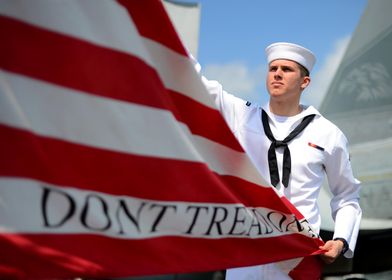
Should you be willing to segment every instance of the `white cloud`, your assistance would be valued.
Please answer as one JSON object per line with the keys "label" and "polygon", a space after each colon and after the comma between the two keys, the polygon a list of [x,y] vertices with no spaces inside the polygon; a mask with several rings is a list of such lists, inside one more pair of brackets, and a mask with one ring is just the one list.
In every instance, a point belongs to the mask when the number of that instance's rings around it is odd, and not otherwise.
{"label": "white cloud", "polygon": [[202,71],[204,76],[211,80],[216,80],[223,85],[223,88],[228,92],[236,96],[252,102],[261,103],[265,98],[266,93],[265,88],[265,83],[266,67],[264,65],[251,69],[241,62],[232,62],[225,64],[207,64]]}
{"label": "white cloud", "polygon": [[326,56],[325,63],[321,66],[320,70],[313,74],[311,83],[308,88],[304,91],[303,96],[303,103],[307,104],[311,104],[317,108],[321,103],[326,93],[338,67],[339,66],[344,54],[350,40],[350,35],[340,39],[335,42],[334,48],[330,54]]}

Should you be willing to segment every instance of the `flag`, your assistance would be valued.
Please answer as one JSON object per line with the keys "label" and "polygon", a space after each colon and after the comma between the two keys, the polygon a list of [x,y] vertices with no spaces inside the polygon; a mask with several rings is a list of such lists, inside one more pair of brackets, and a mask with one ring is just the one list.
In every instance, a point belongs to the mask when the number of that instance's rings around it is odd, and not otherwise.
{"label": "flag", "polygon": [[266,263],[317,254],[321,242],[302,215],[260,176],[216,109],[160,2],[156,0],[130,1],[85,1],[51,0],[23,1],[6,0],[0,2],[0,164],[0,276],[26,278],[73,277],[117,277],[203,271]]}

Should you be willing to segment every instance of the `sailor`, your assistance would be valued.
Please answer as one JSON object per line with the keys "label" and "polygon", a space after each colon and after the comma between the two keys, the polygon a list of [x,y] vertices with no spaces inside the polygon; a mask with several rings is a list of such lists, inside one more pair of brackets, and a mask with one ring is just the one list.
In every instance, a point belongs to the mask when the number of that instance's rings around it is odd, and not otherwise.
{"label": "sailor", "polygon": [[[300,101],[301,94],[311,82],[310,73],[315,63],[315,56],[310,50],[292,43],[281,42],[272,44],[265,49],[268,65],[268,72],[265,83],[269,94],[269,102],[262,107],[243,100],[224,91],[219,83],[202,77],[203,81],[229,126],[260,173],[282,194],[287,197],[306,218],[316,232],[320,230],[321,219],[317,199],[326,174],[329,187],[332,194],[331,211],[335,224],[333,239],[328,241],[320,248],[326,251],[320,256],[325,263],[333,263],[340,254],[350,259],[354,252],[362,213],[359,204],[360,182],[354,178],[349,158],[346,138],[339,128],[321,115],[314,107],[302,105]],[[282,273],[280,265],[272,264],[227,270],[226,279],[234,280],[249,279],[291,279],[286,273]]]}

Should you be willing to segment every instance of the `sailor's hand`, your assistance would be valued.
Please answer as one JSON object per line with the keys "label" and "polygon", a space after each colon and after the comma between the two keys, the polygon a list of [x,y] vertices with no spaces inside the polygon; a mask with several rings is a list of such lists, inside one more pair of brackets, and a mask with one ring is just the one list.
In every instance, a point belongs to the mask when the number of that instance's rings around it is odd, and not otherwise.
{"label": "sailor's hand", "polygon": [[329,240],[323,245],[325,246],[320,246],[321,251],[322,250],[323,250],[327,251],[320,255],[321,258],[325,263],[330,264],[334,262],[340,255],[343,249],[344,245],[342,241],[338,240],[334,241],[335,240]]}

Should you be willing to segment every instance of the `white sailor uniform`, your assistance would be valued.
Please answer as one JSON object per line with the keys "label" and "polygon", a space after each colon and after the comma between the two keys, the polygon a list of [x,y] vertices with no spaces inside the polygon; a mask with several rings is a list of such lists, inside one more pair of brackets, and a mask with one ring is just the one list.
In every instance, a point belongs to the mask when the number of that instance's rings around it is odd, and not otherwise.
{"label": "white sailor uniform", "polygon": [[[262,107],[248,103],[241,99],[229,94],[223,90],[221,85],[215,81],[210,81],[203,77],[203,81],[229,126],[258,170],[266,180],[270,179],[267,155],[271,142],[265,135],[261,118],[262,108],[268,114],[271,131],[277,140],[282,140],[300,123],[305,116],[312,114],[316,115],[309,125],[295,138],[288,145],[291,155],[291,175],[287,189],[278,183],[277,188],[280,193],[286,196],[307,219],[317,233],[320,229],[321,218],[317,203],[317,199],[326,174],[328,181],[329,187],[333,197],[330,204],[333,218],[335,222],[334,238],[339,237],[344,238],[349,243],[349,250],[345,253],[345,257],[352,257],[356,242],[362,213],[359,204],[359,196],[360,182],[354,178],[348,154],[346,137],[336,126],[326,119],[312,106],[304,107],[301,113],[292,117],[285,117],[277,116],[271,113],[268,105]],[[286,274],[282,274],[279,267],[273,264],[254,267],[228,270],[226,279],[252,279],[257,275],[257,279],[289,279]],[[278,170],[282,171],[283,149],[278,147],[276,151]],[[247,270],[252,278],[246,278]],[[263,268],[268,268],[265,272],[261,272]]]}

